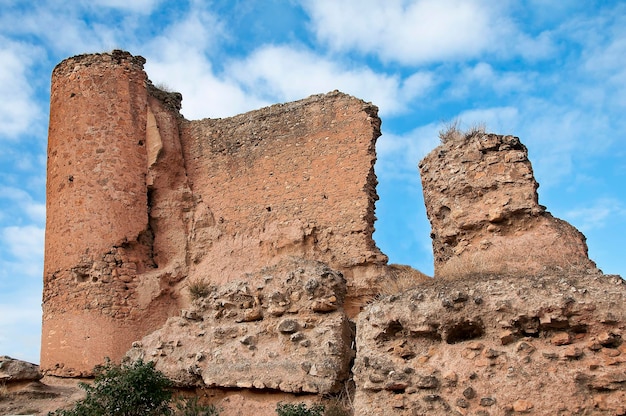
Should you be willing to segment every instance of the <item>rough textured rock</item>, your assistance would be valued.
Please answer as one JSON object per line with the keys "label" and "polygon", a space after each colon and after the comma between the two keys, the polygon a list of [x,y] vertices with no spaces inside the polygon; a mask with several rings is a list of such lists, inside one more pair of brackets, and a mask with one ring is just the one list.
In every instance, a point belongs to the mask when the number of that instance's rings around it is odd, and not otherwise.
{"label": "rough textured rock", "polygon": [[527,150],[517,137],[474,132],[467,134],[452,131],[443,139],[443,143],[426,156],[419,164],[427,213],[432,227],[431,235],[435,260],[435,276],[452,276],[463,277],[473,273],[538,273],[548,269],[569,270],[595,269],[595,264],[589,260],[584,236],[565,221],[552,217],[538,202],[537,187]]}
{"label": "rough textured rock", "polygon": [[189,281],[200,278],[222,285],[293,255],[323,261],[346,276],[349,298],[373,296],[372,282],[385,272],[386,259],[372,240],[376,179],[373,168],[380,123],[375,106],[338,92],[315,96],[293,103],[276,105],[231,118],[188,121],[179,116],[181,94],[163,92],[152,86],[143,70],[144,59],[119,50],[109,54],[81,55],[62,61],[54,70],[52,78],[48,157],[46,245],[45,250],[41,367],[48,375],[87,376],[105,356],[119,360],[134,341],[162,326],[169,317],[177,315],[187,302],[181,291]]}
{"label": "rough textured rock", "polygon": [[502,415],[524,413],[547,415],[626,414],[626,344],[622,341],[626,334],[626,284],[620,277],[597,274],[549,274],[542,276],[476,276],[461,281],[436,279],[413,290],[373,302],[357,319],[357,354],[353,371],[357,389],[354,404],[357,415],[480,414]]}
{"label": "rough textured rock", "polygon": [[4,356],[0,356],[0,415],[46,415],[51,411],[64,406],[82,397],[83,393],[77,387],[77,380],[59,384],[52,380],[47,380],[44,384],[43,376],[40,372],[38,365]]}
{"label": "rough textured rock", "polygon": [[345,281],[342,275],[322,263],[291,258],[245,279],[209,289],[178,317],[170,318],[163,327],[134,344],[128,355],[131,360],[141,359],[155,361],[157,369],[182,386],[269,389],[286,392],[329,393],[338,390],[348,377],[352,351],[353,330],[342,308],[345,297]]}
{"label": "rough textured rock", "polygon": [[[0,401],[0,412],[26,412],[22,399],[74,400],[77,396],[76,386],[57,385],[62,378],[86,376],[106,357],[151,360],[186,392],[223,407],[225,416],[244,414],[272,415],[278,401],[310,403],[349,390],[355,381],[354,415],[472,414],[626,414],[625,283],[619,276],[603,276],[588,257],[584,236],[567,223],[552,217],[538,202],[535,182],[525,146],[516,137],[452,131],[420,164],[426,207],[432,227],[436,279],[429,279],[407,266],[389,265],[372,240],[376,194],[375,143],[381,131],[376,106],[335,91],[225,119],[185,120],[179,113],[182,97],[153,87],[143,70],[144,59],[119,50],[109,54],[81,55],[62,62],[53,72],[48,161],[46,245],[44,275],[42,369],[54,386],[35,381],[15,381]],[[50,401],[36,408],[52,410]]]}
{"label": "rough textured rock", "polygon": [[0,356],[0,383],[20,382],[27,381],[37,381],[43,377],[39,370],[39,366],[38,365],[19,360],[6,356]]}

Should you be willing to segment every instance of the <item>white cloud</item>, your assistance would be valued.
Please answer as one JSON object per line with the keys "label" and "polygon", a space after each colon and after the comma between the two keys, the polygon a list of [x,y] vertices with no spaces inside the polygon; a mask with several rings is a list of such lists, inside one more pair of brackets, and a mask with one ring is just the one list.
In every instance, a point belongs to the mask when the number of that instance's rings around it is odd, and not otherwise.
{"label": "white cloud", "polygon": [[626,217],[626,208],[621,201],[611,198],[605,198],[594,201],[589,201],[592,203],[565,212],[564,216],[569,222],[577,224],[577,226],[582,232],[586,232],[605,227],[608,221],[614,221],[618,217]]}
{"label": "white cloud", "polygon": [[191,52],[183,59],[175,59],[151,60],[146,66],[149,76],[157,85],[161,83],[183,94],[182,113],[189,119],[198,119],[208,117],[214,118],[231,116],[270,104],[268,102],[246,93],[237,83],[227,79],[222,79],[214,74],[212,65],[205,57],[198,53]]}
{"label": "white cloud", "polygon": [[377,143],[377,151],[376,174],[385,181],[398,180],[416,184],[416,190],[420,188],[419,182],[418,165],[421,159],[439,144],[438,132],[441,128],[437,124],[433,123],[419,127],[405,134],[399,135],[383,132]]}
{"label": "white cloud", "polygon": [[459,121],[461,130],[467,130],[475,126],[485,125],[487,132],[499,134],[510,134],[515,135],[515,129],[519,122],[519,110],[515,107],[509,105],[504,107],[496,107],[468,110],[461,113],[455,118]]}
{"label": "white cloud", "polygon": [[119,9],[134,12],[145,14],[150,14],[161,2],[161,0],[89,0],[94,5],[101,6]]}
{"label": "white cloud", "polygon": [[488,63],[484,62],[480,62],[475,65],[461,68],[459,72],[455,74],[451,86],[445,93],[455,100],[466,98],[477,91],[488,91],[492,92],[497,96],[502,96],[511,93],[518,94],[525,93],[532,89],[534,85],[536,74],[529,72],[497,71]]}
{"label": "white cloud", "polygon": [[13,139],[28,130],[40,111],[33,95],[34,94],[29,77],[29,68],[36,54],[41,52],[38,48],[34,48],[30,45],[14,42],[0,36],[0,69],[0,97],[4,97],[0,101],[0,138]]}
{"label": "white cloud", "polygon": [[411,63],[449,58],[453,56],[472,56],[488,46],[490,26],[487,15],[478,2],[446,0],[412,2],[393,0],[383,2],[358,0],[352,1],[317,0],[304,3],[311,14],[317,37],[334,49],[339,50],[355,49],[366,53],[373,52],[385,59],[396,60],[405,63]]}
{"label": "white cloud", "polygon": [[27,214],[27,219],[37,224],[43,225],[45,222],[45,203],[36,202],[29,193],[22,189],[0,185],[0,200],[4,199],[10,202],[9,208],[1,205],[2,211],[10,211],[14,213],[12,220],[15,221],[22,216],[22,212]]}
{"label": "white cloud", "polygon": [[309,0],[303,4],[311,16],[313,30],[319,40],[329,45],[331,49],[338,51],[354,50],[377,55],[385,61],[394,61],[406,64],[416,64],[436,61],[476,57],[485,52],[498,52],[502,54],[520,53],[535,57],[546,54],[550,46],[549,38],[543,36],[535,40],[519,32],[513,20],[507,16],[506,3],[484,0],[390,0],[382,2],[375,0]]}
{"label": "white cloud", "polygon": [[35,363],[39,363],[41,324],[42,311],[41,310],[41,290],[28,293],[20,292],[11,293],[10,296],[4,296],[0,297],[0,350],[3,355],[8,355],[15,358]]}
{"label": "white cloud", "polygon": [[244,91],[236,81],[217,75],[211,60],[213,50],[217,42],[222,41],[227,36],[222,24],[218,18],[198,4],[194,4],[188,14],[165,29],[162,35],[155,38],[147,45],[139,48],[145,50],[144,55],[147,59],[146,70],[151,80],[157,85],[161,84],[183,94],[182,112],[188,119],[196,119],[208,117],[224,117],[231,116],[269,104],[270,103]]}
{"label": "white cloud", "polygon": [[266,46],[258,49],[245,60],[232,62],[229,68],[229,73],[247,88],[257,92],[272,101],[287,101],[299,99],[314,94],[323,93],[337,89],[371,102],[380,107],[381,114],[396,114],[406,111],[406,107],[409,102],[430,89],[434,83],[432,75],[427,72],[418,72],[412,75],[403,82],[399,76],[377,73],[367,67],[347,68],[338,62],[316,54],[306,49],[297,49],[287,46]]}
{"label": "white cloud", "polygon": [[[10,226],[3,228],[1,233],[3,241],[3,245],[7,247],[7,251],[18,260],[23,262],[34,260],[39,262],[42,257],[44,246],[44,228],[33,225],[28,225],[24,226]],[[30,267],[26,263],[25,267]]]}

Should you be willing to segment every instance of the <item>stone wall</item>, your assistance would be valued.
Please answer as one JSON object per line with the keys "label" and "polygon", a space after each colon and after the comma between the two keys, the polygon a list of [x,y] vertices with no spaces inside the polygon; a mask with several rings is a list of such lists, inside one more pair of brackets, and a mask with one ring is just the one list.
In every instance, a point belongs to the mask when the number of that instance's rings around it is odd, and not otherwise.
{"label": "stone wall", "polygon": [[626,414],[626,345],[623,341],[626,327],[626,284],[620,277],[597,274],[556,273],[524,278],[474,275],[465,279],[435,279],[412,290],[383,298],[369,306],[357,319],[357,354],[353,371],[356,384],[355,415],[509,415],[521,414],[554,415]]}
{"label": "stone wall", "polygon": [[444,138],[443,143],[427,155],[419,164],[427,213],[432,227],[431,233],[435,262],[435,276],[453,276],[462,277],[476,273],[506,274],[521,275],[542,272],[548,269],[575,270],[595,269],[595,264],[589,260],[584,236],[568,223],[553,217],[538,202],[537,187],[527,150],[517,137],[473,132],[467,135],[453,130]]}
{"label": "stone wall", "polygon": [[134,343],[127,356],[132,360],[156,361],[156,367],[182,387],[240,388],[298,393],[326,394],[339,391],[349,376],[351,360],[354,356],[352,342],[354,338],[353,329],[342,307],[345,299],[346,282],[340,273],[331,269],[324,263],[293,258],[284,260],[274,266],[262,269],[247,281],[236,281],[208,289],[177,317],[170,318],[162,328]]}
{"label": "stone wall", "polygon": [[338,92],[333,92],[290,103],[277,105],[225,119],[209,119],[182,122],[182,143],[187,172],[197,206],[188,254],[193,274],[211,276],[212,282],[221,283],[240,278],[241,274],[271,265],[287,255],[323,261],[344,273],[353,292],[367,287],[366,274],[371,265],[384,265],[387,260],[372,240],[377,181],[374,172],[375,142],[380,133],[380,120],[375,106]]}
{"label": "stone wall", "polygon": [[619,276],[604,276],[587,256],[585,237],[569,224],[553,217],[538,202],[536,183],[526,149],[517,137],[452,131],[420,164],[426,209],[431,223],[436,275],[433,280],[406,266],[390,265],[373,241],[375,191],[375,142],[381,131],[376,106],[335,91],[225,119],[185,120],[179,113],[182,96],[154,88],[143,71],[144,59],[116,50],[110,54],[76,56],[60,63],[53,73],[48,158],[47,212],[41,369],[48,377],[86,377],[105,357],[150,360],[181,388],[221,407],[225,416],[243,414],[274,415],[277,401],[310,403],[343,395],[357,415],[474,414],[626,414],[625,283]]}
{"label": "stone wall", "polygon": [[143,69],[144,59],[119,50],[109,54],[81,55],[62,61],[52,74],[48,159],[47,210],[41,363],[43,372],[64,376],[88,375],[107,356],[117,361],[134,342],[158,328],[190,302],[185,288],[192,282],[223,284],[236,279],[253,279],[253,273],[291,256],[324,261],[345,275],[349,297],[372,296],[372,282],[384,272],[387,259],[372,240],[376,178],[374,172],[375,142],[381,131],[376,106],[338,92],[315,96],[293,103],[276,105],[231,118],[189,121],[179,116],[181,94],[163,92],[152,86]]}

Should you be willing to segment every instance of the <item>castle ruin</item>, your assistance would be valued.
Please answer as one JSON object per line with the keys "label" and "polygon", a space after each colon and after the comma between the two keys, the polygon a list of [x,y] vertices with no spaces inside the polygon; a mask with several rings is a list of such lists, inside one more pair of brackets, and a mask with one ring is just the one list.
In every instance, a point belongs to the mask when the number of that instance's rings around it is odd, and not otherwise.
{"label": "castle ruin", "polygon": [[352,409],[357,415],[474,414],[626,414],[626,344],[622,342],[626,328],[625,285],[620,277],[603,275],[588,257],[584,236],[570,225],[551,216],[538,202],[536,183],[525,147],[517,137],[480,133],[450,135],[420,163],[424,197],[431,226],[435,261],[435,278],[389,264],[373,240],[376,195],[375,146],[381,123],[374,105],[336,91],[223,119],[186,120],[179,114],[182,96],[155,88],[143,70],[144,58],[121,51],[76,56],[59,63],[52,75],[49,139],[41,369],[48,377],[88,377],[105,358],[150,360],[181,388],[192,389],[223,408],[225,416],[243,414],[271,415],[278,401],[311,401],[345,392],[353,398]]}

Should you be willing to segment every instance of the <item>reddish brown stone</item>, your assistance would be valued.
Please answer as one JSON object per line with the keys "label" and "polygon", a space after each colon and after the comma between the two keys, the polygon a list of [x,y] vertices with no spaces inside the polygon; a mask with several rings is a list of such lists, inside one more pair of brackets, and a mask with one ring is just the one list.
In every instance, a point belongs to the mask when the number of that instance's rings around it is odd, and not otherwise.
{"label": "reddish brown stone", "polygon": [[432,229],[431,233],[435,260],[435,276],[461,277],[476,273],[528,275],[551,269],[595,269],[595,264],[589,260],[584,236],[568,223],[553,217],[538,203],[537,186],[526,149],[517,137],[474,132],[470,134],[453,133],[420,162],[420,170],[427,213]]}
{"label": "reddish brown stone", "polygon": [[[119,50],[109,54],[84,55],[66,59],[54,69],[52,80],[48,157],[47,211],[41,367],[45,373],[67,376],[88,375],[106,356],[118,361],[136,340],[162,326],[167,318],[176,314],[189,302],[185,287],[199,279],[215,285],[237,280],[291,256],[319,260],[342,272],[347,279],[348,300],[375,295],[374,281],[386,272],[386,258],[372,240],[376,194],[375,143],[381,131],[376,106],[336,91],[296,102],[276,105],[231,118],[188,121],[179,116],[180,94],[162,92],[151,85],[143,69],[144,59]],[[330,312],[342,307],[332,299],[320,299],[313,309]],[[260,319],[252,314],[244,320]]]}

